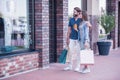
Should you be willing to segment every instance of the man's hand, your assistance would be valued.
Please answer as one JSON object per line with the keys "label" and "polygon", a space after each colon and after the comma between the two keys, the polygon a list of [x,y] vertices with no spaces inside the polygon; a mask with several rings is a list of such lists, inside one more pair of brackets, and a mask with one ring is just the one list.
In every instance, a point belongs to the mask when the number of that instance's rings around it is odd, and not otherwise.
{"label": "man's hand", "polygon": [[67,37],[66,44],[69,45],[70,41],[69,37],[68,39]]}
{"label": "man's hand", "polygon": [[77,24],[74,24],[74,28],[78,33],[78,28]]}

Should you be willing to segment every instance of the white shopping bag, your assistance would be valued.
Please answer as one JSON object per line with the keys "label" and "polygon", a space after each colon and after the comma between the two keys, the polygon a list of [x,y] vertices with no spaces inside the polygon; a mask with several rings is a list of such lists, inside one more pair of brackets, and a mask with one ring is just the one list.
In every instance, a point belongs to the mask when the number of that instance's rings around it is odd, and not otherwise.
{"label": "white shopping bag", "polygon": [[90,50],[86,49],[85,50],[81,50],[80,53],[80,60],[81,64],[94,64],[94,57],[93,50],[88,49]]}

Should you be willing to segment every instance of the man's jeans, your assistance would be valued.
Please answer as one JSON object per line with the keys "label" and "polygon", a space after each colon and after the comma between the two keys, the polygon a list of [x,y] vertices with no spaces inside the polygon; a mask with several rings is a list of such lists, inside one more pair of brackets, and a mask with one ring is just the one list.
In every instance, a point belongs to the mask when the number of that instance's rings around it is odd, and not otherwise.
{"label": "man's jeans", "polygon": [[69,67],[71,65],[73,65],[73,60],[76,60],[76,66],[74,67],[79,68],[80,68],[80,45],[78,40],[76,40],[70,39],[69,48],[70,52],[68,53],[71,55]]}

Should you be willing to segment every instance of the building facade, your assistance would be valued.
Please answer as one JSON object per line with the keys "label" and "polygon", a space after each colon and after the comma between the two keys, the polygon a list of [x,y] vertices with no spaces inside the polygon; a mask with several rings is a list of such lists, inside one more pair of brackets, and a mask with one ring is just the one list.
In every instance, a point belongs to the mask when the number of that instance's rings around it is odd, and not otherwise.
{"label": "building facade", "polygon": [[[8,77],[15,74],[28,71],[33,70],[40,68],[48,68],[50,63],[54,63],[58,61],[58,57],[60,56],[61,52],[66,44],[66,39],[68,24],[68,0],[23,0],[25,1],[19,0],[0,0],[0,78]],[[89,15],[90,19],[90,21],[93,26],[92,30],[90,32],[91,38],[90,36],[91,43],[91,47],[94,51],[94,53],[97,53],[97,47],[96,43],[98,40],[98,25],[97,20],[99,15],[98,6],[99,0],[91,0],[93,1],[87,0],[81,0],[82,2],[82,9],[87,11]],[[4,26],[2,23],[3,20]],[[96,6],[96,7],[93,6],[97,5]],[[117,44],[116,41],[115,44]]]}
{"label": "building facade", "polygon": [[[7,77],[14,74],[31,70],[39,68],[47,68],[49,67],[49,63],[53,63],[58,61],[57,60],[62,50],[66,40],[65,40],[68,23],[68,0],[23,0],[25,1],[17,0],[1,0],[0,3],[0,11],[1,17],[0,15],[1,20],[0,25],[0,39],[1,43],[0,50],[0,77]],[[1,24],[2,22],[3,21],[4,25]]]}

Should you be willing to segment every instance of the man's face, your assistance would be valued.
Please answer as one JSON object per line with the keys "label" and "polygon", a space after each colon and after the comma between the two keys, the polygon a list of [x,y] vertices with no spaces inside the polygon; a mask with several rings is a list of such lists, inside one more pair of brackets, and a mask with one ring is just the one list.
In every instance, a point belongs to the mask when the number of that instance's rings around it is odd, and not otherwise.
{"label": "man's face", "polygon": [[73,16],[76,17],[80,16],[79,15],[79,11],[78,13],[75,9],[73,12]]}

